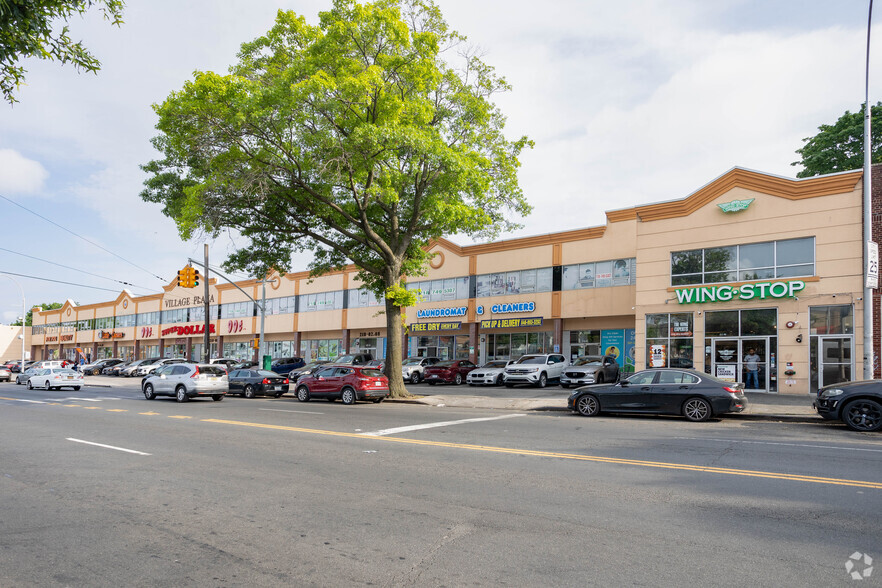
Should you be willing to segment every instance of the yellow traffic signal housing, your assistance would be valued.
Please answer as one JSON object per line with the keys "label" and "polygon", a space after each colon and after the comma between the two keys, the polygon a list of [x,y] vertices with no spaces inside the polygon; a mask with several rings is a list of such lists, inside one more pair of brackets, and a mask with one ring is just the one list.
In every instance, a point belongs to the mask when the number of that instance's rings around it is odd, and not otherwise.
{"label": "yellow traffic signal housing", "polygon": [[199,270],[191,267],[189,273],[190,273],[189,277],[190,287],[195,287],[199,285],[200,275]]}
{"label": "yellow traffic signal housing", "polygon": [[187,268],[177,271],[177,287],[188,287],[189,279]]}

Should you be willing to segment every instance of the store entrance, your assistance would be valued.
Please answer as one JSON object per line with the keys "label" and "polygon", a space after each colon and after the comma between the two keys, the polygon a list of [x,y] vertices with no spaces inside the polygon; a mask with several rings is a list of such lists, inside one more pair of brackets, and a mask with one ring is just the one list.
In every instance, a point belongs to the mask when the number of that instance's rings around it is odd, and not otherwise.
{"label": "store entrance", "polygon": [[750,337],[748,338],[717,338],[711,340],[711,373],[720,379],[731,382],[742,382],[746,391],[771,392],[777,391],[777,368],[775,359],[776,351],[776,339],[772,337]]}
{"label": "store entrance", "polygon": [[852,347],[853,339],[849,337],[827,336],[812,336],[810,355],[811,380],[810,384],[812,393],[816,394],[819,388],[827,385],[850,381],[852,377]]}

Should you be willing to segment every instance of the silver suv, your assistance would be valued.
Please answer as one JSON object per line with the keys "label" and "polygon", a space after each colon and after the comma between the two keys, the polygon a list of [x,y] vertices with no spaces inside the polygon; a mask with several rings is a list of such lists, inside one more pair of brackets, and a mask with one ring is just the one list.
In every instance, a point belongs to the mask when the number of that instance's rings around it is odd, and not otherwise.
{"label": "silver suv", "polygon": [[402,373],[403,379],[417,385],[424,377],[424,369],[437,363],[442,360],[436,357],[411,357],[404,360],[402,364]]}
{"label": "silver suv", "polygon": [[566,358],[560,354],[533,354],[525,355],[508,365],[505,370],[505,387],[512,387],[516,384],[521,383],[528,384],[544,388],[549,380],[559,380],[564,370],[569,364]]}
{"label": "silver suv", "polygon": [[226,394],[229,386],[227,373],[223,366],[214,364],[201,364],[180,363],[161,366],[152,374],[143,379],[142,386],[142,391],[146,399],[152,400],[157,396],[175,396],[178,402],[185,402],[194,397],[203,396],[211,396],[214,401],[221,401]]}
{"label": "silver suv", "polygon": [[132,372],[132,376],[146,376],[152,374],[161,367],[169,364],[184,363],[188,360],[181,358],[160,358],[152,362],[146,362],[141,364]]}

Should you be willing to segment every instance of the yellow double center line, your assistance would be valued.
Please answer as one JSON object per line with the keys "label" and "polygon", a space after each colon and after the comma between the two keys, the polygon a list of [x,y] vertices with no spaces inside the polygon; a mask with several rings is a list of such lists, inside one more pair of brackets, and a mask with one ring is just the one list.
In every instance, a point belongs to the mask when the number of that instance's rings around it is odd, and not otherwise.
{"label": "yellow double center line", "polygon": [[874,482],[761,471],[747,470],[650,461],[532,450],[445,442],[370,435],[255,423],[216,419],[203,419],[204,422],[331,436],[415,445],[439,447],[508,454],[541,457],[644,467],[659,468],[716,474],[763,478],[874,489],[882,490],[882,483]]}

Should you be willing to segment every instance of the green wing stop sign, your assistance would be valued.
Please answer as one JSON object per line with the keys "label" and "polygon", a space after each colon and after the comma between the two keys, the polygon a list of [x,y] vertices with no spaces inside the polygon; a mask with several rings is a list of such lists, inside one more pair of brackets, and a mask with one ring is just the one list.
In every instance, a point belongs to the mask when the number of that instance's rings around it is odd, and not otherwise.
{"label": "green wing stop sign", "polygon": [[730,202],[718,204],[719,208],[725,213],[732,213],[740,211],[747,209],[750,205],[755,199],[751,198],[752,199],[738,200],[734,200]]}
{"label": "green wing stop sign", "polygon": [[706,286],[695,286],[678,288],[674,290],[679,304],[718,302],[726,302],[734,300],[757,300],[791,298],[796,298],[798,293],[804,289],[806,285],[803,280],[792,280],[788,281],[779,281],[759,282],[736,285],[723,284]]}

